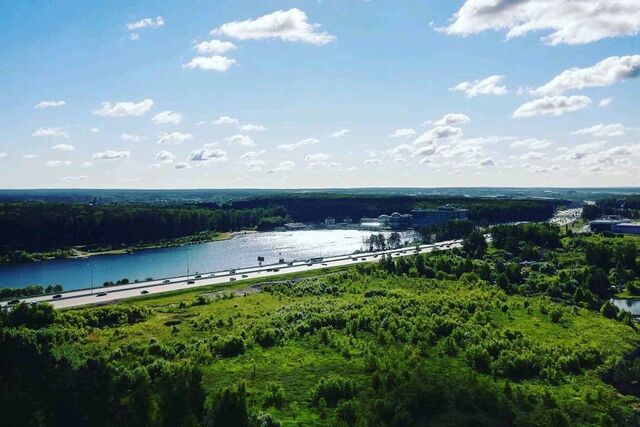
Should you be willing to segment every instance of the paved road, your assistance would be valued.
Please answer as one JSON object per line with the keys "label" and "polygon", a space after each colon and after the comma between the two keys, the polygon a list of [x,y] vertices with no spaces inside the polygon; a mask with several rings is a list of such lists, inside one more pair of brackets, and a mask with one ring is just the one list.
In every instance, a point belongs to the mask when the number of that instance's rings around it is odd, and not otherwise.
{"label": "paved road", "polygon": [[572,209],[563,210],[557,212],[554,216],[549,222],[556,225],[560,226],[564,226],[572,223],[576,221],[581,217],[583,208],[574,208]]}
{"label": "paved road", "polygon": [[[60,298],[54,299],[52,294],[20,299],[28,303],[43,302],[51,303],[55,308],[67,308],[95,304],[102,304],[140,296],[144,294],[154,294],[218,284],[222,284],[258,278],[264,278],[277,275],[309,271],[325,268],[368,262],[377,262],[382,254],[390,254],[395,257],[413,255],[416,251],[415,247],[411,247],[370,253],[363,253],[355,255],[344,255],[325,258],[320,262],[295,261],[293,265],[281,264],[258,266],[230,271],[224,271],[169,278],[109,287],[79,290],[62,293]],[[462,240],[451,240],[427,245],[421,245],[419,251],[423,253],[429,252],[435,249],[450,249],[462,246]],[[8,305],[6,301],[0,303],[0,307]]]}

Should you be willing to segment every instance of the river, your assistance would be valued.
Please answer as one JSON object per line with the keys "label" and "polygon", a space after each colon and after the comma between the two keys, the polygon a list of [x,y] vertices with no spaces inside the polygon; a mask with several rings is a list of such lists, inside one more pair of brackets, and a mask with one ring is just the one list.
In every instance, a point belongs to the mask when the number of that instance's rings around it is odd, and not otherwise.
{"label": "river", "polygon": [[[93,280],[93,286],[101,287],[104,282],[126,278],[131,281],[152,278],[172,277],[189,273],[218,271],[227,269],[255,266],[259,256],[265,257],[265,264],[276,263],[281,256],[286,260],[303,259],[350,254],[362,248],[363,237],[371,236],[371,231],[351,230],[303,230],[301,231],[255,233],[240,235],[228,240],[166,248],[141,250],[130,254],[93,256],[85,259],[59,259],[26,264],[0,266],[0,287],[22,287],[33,284],[41,285],[60,284],[67,290],[81,289],[90,287]],[[402,237],[403,242],[413,240],[414,232],[403,232]]]}

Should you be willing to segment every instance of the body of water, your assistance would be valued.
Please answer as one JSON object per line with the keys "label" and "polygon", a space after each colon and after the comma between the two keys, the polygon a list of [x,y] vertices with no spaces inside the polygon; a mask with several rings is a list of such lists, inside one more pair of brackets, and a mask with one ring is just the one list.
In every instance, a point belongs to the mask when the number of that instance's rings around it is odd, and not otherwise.
{"label": "body of water", "polygon": [[615,299],[615,298],[611,300],[617,308],[627,311],[634,316],[640,316],[640,300],[622,299]]}
{"label": "body of water", "polygon": [[[371,231],[347,230],[305,230],[301,231],[258,233],[240,235],[229,240],[167,248],[142,250],[132,254],[95,256],[84,259],[60,259],[27,264],[0,266],[0,287],[22,287],[32,284],[42,285],[61,284],[65,290],[89,288],[93,278],[93,285],[100,287],[106,281],[116,281],[126,277],[130,281],[180,276],[189,273],[217,271],[255,266],[259,256],[265,257],[265,264],[276,263],[282,257],[287,261],[347,254],[362,249],[363,238],[371,235]],[[414,236],[413,232],[402,233],[402,241],[412,241]]]}

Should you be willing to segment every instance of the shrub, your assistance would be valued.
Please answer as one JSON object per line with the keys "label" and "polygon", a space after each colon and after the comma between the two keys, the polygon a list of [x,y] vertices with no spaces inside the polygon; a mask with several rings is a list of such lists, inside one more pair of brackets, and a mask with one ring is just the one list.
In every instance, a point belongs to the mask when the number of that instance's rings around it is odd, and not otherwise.
{"label": "shrub", "polygon": [[556,307],[550,310],[549,314],[550,318],[553,323],[559,323],[563,316],[563,312],[561,308]]}
{"label": "shrub", "polygon": [[618,309],[612,302],[608,301],[606,301],[602,306],[600,310],[603,315],[604,316],[608,318],[613,319],[618,315]]}
{"label": "shrub", "polygon": [[269,407],[272,406],[277,408],[281,408],[284,404],[285,400],[285,394],[284,389],[281,384],[272,382],[267,385],[267,392],[264,403],[265,407]]}
{"label": "shrub", "polygon": [[312,392],[312,403],[317,406],[321,399],[323,399],[328,407],[335,407],[340,400],[345,399],[349,399],[356,395],[356,387],[354,381],[337,375],[329,375],[331,376],[321,378]]}
{"label": "shrub", "polygon": [[212,346],[213,353],[223,357],[233,357],[244,353],[245,349],[245,344],[244,340],[240,337],[234,336],[229,336],[218,339],[214,339]]}

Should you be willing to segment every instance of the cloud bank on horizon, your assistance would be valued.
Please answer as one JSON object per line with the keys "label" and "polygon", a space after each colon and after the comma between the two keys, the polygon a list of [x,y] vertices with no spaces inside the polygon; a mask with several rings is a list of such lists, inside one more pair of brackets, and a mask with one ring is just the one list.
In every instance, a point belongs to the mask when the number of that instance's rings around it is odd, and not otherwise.
{"label": "cloud bank on horizon", "polygon": [[[189,9],[141,7],[122,11],[100,5],[95,12],[106,18],[92,25],[80,23],[67,7],[80,12],[88,6],[74,0],[56,9],[32,4],[33,22],[11,21],[4,31],[5,76],[10,88],[0,96],[6,112],[0,118],[3,134],[0,138],[0,187],[245,187],[464,186],[636,186],[640,184],[640,126],[637,121],[640,62],[640,2],[633,0],[467,0],[421,4],[400,0],[407,13],[389,13],[385,2],[323,2],[290,9],[280,0],[270,4],[195,4]],[[72,54],[74,65],[42,53],[45,38],[52,47]],[[69,39],[66,27],[74,27],[79,36]],[[8,33],[21,35],[8,43]],[[14,7],[9,1],[0,11]],[[17,87],[30,87],[20,94]]]}

